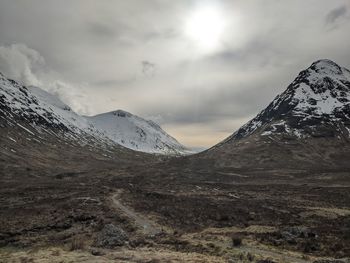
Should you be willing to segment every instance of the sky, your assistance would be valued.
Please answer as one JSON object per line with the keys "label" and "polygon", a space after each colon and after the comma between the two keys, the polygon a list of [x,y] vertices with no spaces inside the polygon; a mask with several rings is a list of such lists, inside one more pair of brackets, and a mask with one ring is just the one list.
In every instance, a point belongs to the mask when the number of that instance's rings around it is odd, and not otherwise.
{"label": "sky", "polygon": [[35,85],[57,95],[80,114],[91,115],[121,109],[157,122],[169,133],[186,146],[198,148],[210,147],[227,137],[269,104],[276,95],[284,91],[300,71],[310,66],[312,62],[324,58],[330,59],[345,67],[350,68],[350,0],[254,0],[113,0],[79,0],[69,1],[47,0],[0,0],[0,72],[27,85]]}

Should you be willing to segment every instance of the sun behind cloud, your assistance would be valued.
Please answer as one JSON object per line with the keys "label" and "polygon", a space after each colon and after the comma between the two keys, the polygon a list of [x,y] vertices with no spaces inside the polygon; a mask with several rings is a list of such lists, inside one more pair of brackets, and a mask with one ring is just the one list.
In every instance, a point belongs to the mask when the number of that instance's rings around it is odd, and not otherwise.
{"label": "sun behind cloud", "polygon": [[227,24],[227,22],[224,14],[219,5],[208,4],[200,6],[196,7],[194,11],[190,13],[190,14],[186,21],[185,26],[185,33],[188,38],[191,39],[201,52],[205,53],[209,53],[214,51],[220,48],[221,41],[225,31]]}

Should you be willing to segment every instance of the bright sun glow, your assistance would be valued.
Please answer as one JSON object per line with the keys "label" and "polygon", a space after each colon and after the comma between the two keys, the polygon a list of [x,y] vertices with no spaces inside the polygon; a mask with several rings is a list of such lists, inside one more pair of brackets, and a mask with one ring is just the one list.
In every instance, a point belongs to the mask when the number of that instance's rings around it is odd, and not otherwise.
{"label": "bright sun glow", "polygon": [[204,6],[198,8],[189,18],[186,24],[185,32],[187,36],[193,40],[200,49],[204,52],[210,52],[218,48],[219,48],[223,35],[225,28],[225,19],[223,14],[219,8],[215,6]]}

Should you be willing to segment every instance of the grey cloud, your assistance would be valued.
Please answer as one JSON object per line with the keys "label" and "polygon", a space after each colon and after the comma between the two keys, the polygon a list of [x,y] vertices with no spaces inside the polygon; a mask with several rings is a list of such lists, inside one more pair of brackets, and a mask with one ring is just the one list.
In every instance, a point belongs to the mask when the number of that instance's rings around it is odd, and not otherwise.
{"label": "grey cloud", "polygon": [[22,44],[14,44],[9,46],[0,46],[0,71],[7,77],[18,81],[25,85],[31,85],[38,86],[56,95],[73,108],[80,113],[87,114],[91,112],[86,105],[80,102],[86,98],[83,92],[82,92],[75,86],[66,82],[56,79],[50,79],[49,73],[46,67],[44,58],[37,51]]}
{"label": "grey cloud", "polygon": [[339,20],[347,15],[348,11],[348,9],[346,5],[344,5],[330,11],[327,15],[325,19],[326,20],[326,24],[331,25],[329,24],[333,24]]}
{"label": "grey cloud", "polygon": [[146,33],[143,37],[145,41],[151,41],[161,39],[170,39],[178,37],[180,33],[175,30],[177,29],[171,28],[167,28],[161,31],[154,31]]}
{"label": "grey cloud", "polygon": [[38,86],[42,84],[42,83],[36,75],[35,71],[44,65],[44,59],[37,51],[30,48],[23,44],[13,44],[9,46],[0,46],[0,71],[6,76],[21,82],[27,85],[34,85]]}
{"label": "grey cloud", "polygon": [[153,63],[149,61],[143,61],[141,62],[142,68],[142,72],[145,76],[152,77],[155,75],[156,69],[156,65]]}
{"label": "grey cloud", "polygon": [[134,76],[133,78],[132,76],[127,78],[121,79],[112,79],[92,82],[91,85],[102,88],[115,88],[122,89],[126,88],[131,84],[137,80],[138,79]]}
{"label": "grey cloud", "polygon": [[[167,108],[167,114],[161,116],[160,120],[162,124],[182,124],[199,123],[203,124],[207,123],[211,123],[227,119],[243,118],[247,118],[257,114],[259,110],[262,110],[276,95],[269,87],[261,83],[256,86],[247,86],[239,85],[240,90],[233,82],[231,86],[216,87],[214,90],[204,91],[199,91],[203,87],[198,87],[187,92],[183,95],[184,101],[175,105],[169,105]],[[153,114],[162,113],[165,106],[161,103],[149,108],[150,113]],[[259,95],[263,93],[270,95],[262,99]]]}
{"label": "grey cloud", "polygon": [[91,22],[87,24],[87,28],[88,32],[89,32],[97,37],[101,37],[105,39],[111,38],[115,38],[118,34],[118,32],[116,32],[115,27],[110,26],[112,25],[107,25],[100,22]]}
{"label": "grey cloud", "polygon": [[84,92],[81,87],[73,86],[72,84],[66,83],[62,81],[57,80],[45,84],[45,89],[51,93],[57,96],[64,102],[74,109],[74,110],[80,114],[87,115],[91,114],[91,110],[88,105],[89,105],[88,100],[89,102],[89,99]]}
{"label": "grey cloud", "polygon": [[279,48],[274,47],[264,39],[254,39],[243,47],[239,49],[232,49],[228,48],[222,51],[205,58],[209,63],[216,63],[230,65],[235,65],[239,64],[241,67],[246,66],[262,67],[274,60],[275,57],[278,57],[279,53],[281,52]]}

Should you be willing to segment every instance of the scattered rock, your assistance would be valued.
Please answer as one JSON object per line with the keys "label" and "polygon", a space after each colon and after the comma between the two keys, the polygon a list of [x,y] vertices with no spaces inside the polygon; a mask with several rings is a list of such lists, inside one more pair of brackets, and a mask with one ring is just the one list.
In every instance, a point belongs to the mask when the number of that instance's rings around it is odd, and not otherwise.
{"label": "scattered rock", "polygon": [[126,233],[121,228],[116,226],[112,224],[109,224],[104,226],[104,227],[97,236],[95,243],[95,246],[100,247],[109,248],[113,248],[117,246],[121,246],[125,244],[126,241],[128,241],[128,237]]}
{"label": "scattered rock", "polygon": [[[290,227],[283,230],[279,232],[279,233],[276,240],[274,240],[274,245],[279,245],[285,242],[292,245],[296,245],[302,243],[306,241],[316,240],[318,236],[317,235],[316,233],[305,227],[297,226],[293,226],[295,227]],[[315,243],[317,242],[312,242]]]}
{"label": "scattered rock", "polygon": [[93,247],[90,251],[90,253],[94,256],[102,256],[106,254],[102,251],[98,249],[94,248]]}
{"label": "scattered rock", "polygon": [[283,238],[287,240],[289,239],[300,238],[313,238],[317,237],[316,233],[313,232],[309,229],[305,227],[304,227],[294,226],[296,227],[292,227],[288,228],[281,232],[282,239]]}

